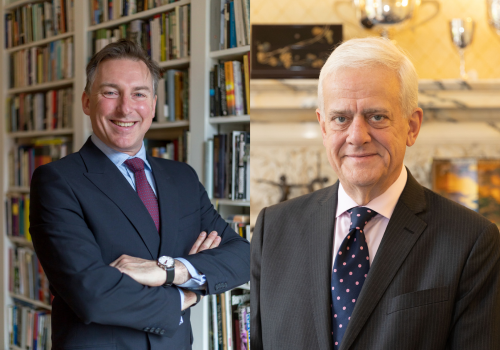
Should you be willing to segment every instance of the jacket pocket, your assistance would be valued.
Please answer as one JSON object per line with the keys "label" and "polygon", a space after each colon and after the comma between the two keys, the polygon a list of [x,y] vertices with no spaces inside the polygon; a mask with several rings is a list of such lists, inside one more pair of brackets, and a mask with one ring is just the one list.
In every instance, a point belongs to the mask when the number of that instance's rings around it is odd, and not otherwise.
{"label": "jacket pocket", "polygon": [[417,307],[441,302],[448,301],[449,299],[449,287],[440,287],[431,289],[417,291],[404,294],[394,297],[391,301],[388,308],[387,314],[389,314],[398,311]]}

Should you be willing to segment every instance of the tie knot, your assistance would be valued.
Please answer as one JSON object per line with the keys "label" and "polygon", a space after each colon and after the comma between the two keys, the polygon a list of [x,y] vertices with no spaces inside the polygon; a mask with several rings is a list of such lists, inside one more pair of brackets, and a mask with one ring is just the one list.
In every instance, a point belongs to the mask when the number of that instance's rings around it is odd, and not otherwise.
{"label": "tie knot", "polygon": [[347,212],[351,213],[351,223],[350,230],[354,228],[358,229],[359,230],[363,230],[365,226],[368,222],[370,220],[378,213],[375,211],[365,207],[355,207],[347,211]]}
{"label": "tie knot", "polygon": [[135,174],[137,172],[145,170],[144,169],[144,162],[142,159],[138,158],[132,158],[127,160],[123,163]]}

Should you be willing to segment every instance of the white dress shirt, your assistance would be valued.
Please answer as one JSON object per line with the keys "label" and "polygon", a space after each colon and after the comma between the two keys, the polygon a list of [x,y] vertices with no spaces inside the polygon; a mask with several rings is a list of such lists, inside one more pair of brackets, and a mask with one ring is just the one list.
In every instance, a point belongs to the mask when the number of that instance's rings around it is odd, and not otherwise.
{"label": "white dress shirt", "polygon": [[[369,252],[369,262],[371,266],[392,214],[407,181],[407,169],[403,166],[400,174],[397,180],[382,194],[363,206],[376,211],[378,214],[369,221],[364,228],[364,232]],[[350,209],[359,206],[345,191],[341,183],[339,184],[337,209],[334,236],[332,269],[339,249],[343,241],[349,232],[350,222],[350,214],[345,211]]]}

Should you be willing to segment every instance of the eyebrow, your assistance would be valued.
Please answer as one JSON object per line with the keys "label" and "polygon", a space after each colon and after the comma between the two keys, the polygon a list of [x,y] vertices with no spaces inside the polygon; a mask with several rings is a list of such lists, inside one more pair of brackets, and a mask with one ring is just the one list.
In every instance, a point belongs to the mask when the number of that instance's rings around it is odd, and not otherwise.
{"label": "eyebrow", "polygon": [[[102,83],[100,86],[100,88],[105,87],[111,87],[117,89],[119,89],[119,87],[117,84],[109,83]],[[137,86],[133,88],[134,91],[143,90],[149,91],[151,90],[150,87],[146,86]]]}
{"label": "eyebrow", "polygon": [[[361,111],[362,115],[374,113],[383,113],[388,114],[390,113],[387,109],[383,108],[366,108]],[[332,110],[328,112],[329,117],[330,116],[337,115],[350,115],[355,114],[351,111],[346,109],[341,109],[339,110]]]}

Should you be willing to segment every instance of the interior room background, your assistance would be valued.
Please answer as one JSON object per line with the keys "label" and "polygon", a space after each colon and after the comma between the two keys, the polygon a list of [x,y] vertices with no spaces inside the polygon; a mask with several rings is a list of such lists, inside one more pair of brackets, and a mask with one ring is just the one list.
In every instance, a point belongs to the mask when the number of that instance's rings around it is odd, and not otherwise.
{"label": "interior room background", "polygon": [[[500,159],[500,43],[500,36],[488,25],[486,0],[438,0],[439,11],[434,18],[416,27],[390,33],[390,37],[409,54],[419,76],[419,104],[424,110],[424,122],[416,144],[407,150],[405,164],[422,185],[432,188],[432,164],[434,159],[485,158]],[[251,132],[251,223],[255,223],[256,217],[262,208],[279,202],[286,191],[288,199],[304,194],[313,189],[333,184],[338,178],[328,163],[315,113],[317,81],[296,79],[282,80],[255,80],[251,80],[251,105],[252,117]],[[357,20],[352,1],[330,0],[307,1],[303,0],[252,0],[251,13],[251,24],[343,24],[343,39],[381,35],[377,31],[363,29]],[[462,82],[459,69],[460,63],[458,52],[451,40],[449,22],[453,18],[471,17],[476,24],[472,42],[465,52],[466,67],[469,77],[465,86]],[[415,25],[432,16],[436,7],[423,1],[417,14],[410,24]],[[283,186],[283,175],[288,186]]]}

